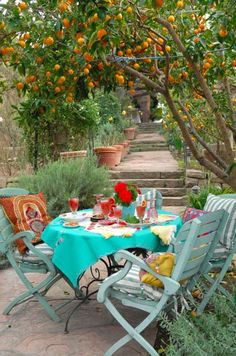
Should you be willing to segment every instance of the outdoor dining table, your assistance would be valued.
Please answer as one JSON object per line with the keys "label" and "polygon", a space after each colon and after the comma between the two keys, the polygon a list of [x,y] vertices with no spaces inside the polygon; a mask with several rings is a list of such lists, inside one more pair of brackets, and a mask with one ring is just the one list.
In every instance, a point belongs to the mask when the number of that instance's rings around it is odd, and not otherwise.
{"label": "outdoor dining table", "polygon": [[[167,250],[168,246],[163,244],[159,237],[152,233],[150,228],[146,227],[135,231],[130,237],[117,236],[113,236],[109,238],[105,238],[101,234],[86,230],[83,226],[73,227],[65,227],[61,217],[57,217],[48,224],[42,235],[42,240],[48,244],[54,251],[52,261],[55,265],[66,277],[74,287],[78,287],[79,281],[84,272],[102,258],[109,256],[122,249],[140,248],[155,252],[163,252]],[[176,225],[176,234],[182,225],[182,220],[178,215],[174,220],[163,223],[160,225]],[[158,214],[175,215],[169,212],[162,210],[158,210]],[[84,210],[84,212],[89,212],[89,210]]]}

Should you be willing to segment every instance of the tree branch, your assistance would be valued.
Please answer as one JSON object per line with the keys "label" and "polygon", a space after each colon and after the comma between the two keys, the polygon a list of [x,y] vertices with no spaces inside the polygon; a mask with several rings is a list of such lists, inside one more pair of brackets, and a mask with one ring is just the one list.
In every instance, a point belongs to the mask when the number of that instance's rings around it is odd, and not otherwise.
{"label": "tree branch", "polygon": [[228,175],[214,163],[204,157],[203,154],[200,154],[192,140],[191,136],[184,122],[179,113],[171,96],[169,92],[168,91],[166,95],[164,95],[171,111],[180,128],[183,135],[185,141],[189,147],[193,155],[199,163],[212,171],[217,176],[222,179],[225,179]]}
{"label": "tree branch", "polygon": [[191,115],[190,115],[188,111],[181,101],[179,99],[178,103],[180,106],[185,115],[187,116],[190,124],[191,130],[194,136],[203,147],[212,155],[222,168],[226,169],[227,168],[227,164],[219,157],[215,153],[204,141],[201,137],[197,132],[193,124]]}
{"label": "tree branch", "polygon": [[225,144],[225,149],[227,157],[227,162],[232,162],[234,159],[234,155],[232,149],[230,140],[228,134],[227,128],[225,124],[224,120],[221,114],[208,86],[197,65],[193,60],[177,34],[170,23],[158,17],[157,22],[167,28],[174,41],[181,52],[186,59],[190,64],[195,74],[204,93],[206,100],[211,108],[211,109],[214,114],[216,118],[216,122],[218,127],[221,132],[223,140]]}
{"label": "tree branch", "polygon": [[131,75],[136,78],[138,78],[150,88],[155,90],[163,95],[166,94],[165,88],[160,86],[150,79],[141,73],[134,69],[130,67],[124,62],[117,61],[115,57],[113,56],[108,56],[107,59],[108,62],[112,62],[116,64],[118,67],[122,68]]}

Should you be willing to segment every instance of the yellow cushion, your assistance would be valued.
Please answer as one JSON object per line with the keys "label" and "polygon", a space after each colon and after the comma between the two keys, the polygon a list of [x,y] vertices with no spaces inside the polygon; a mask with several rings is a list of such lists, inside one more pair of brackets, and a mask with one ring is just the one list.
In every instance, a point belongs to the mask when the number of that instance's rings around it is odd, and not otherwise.
{"label": "yellow cushion", "polygon": [[[170,277],[175,263],[175,255],[171,253],[165,253],[159,253],[150,255],[145,261],[152,270],[161,275]],[[163,287],[163,283],[158,279],[151,274],[141,269],[140,272],[139,277],[140,275],[140,281],[143,283],[149,284],[156,287],[161,288]]]}

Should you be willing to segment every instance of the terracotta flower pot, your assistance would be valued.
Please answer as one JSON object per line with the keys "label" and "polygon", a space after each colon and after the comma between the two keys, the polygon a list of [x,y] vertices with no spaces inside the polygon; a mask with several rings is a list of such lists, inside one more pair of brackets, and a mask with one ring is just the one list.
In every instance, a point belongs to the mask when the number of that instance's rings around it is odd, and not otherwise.
{"label": "terracotta flower pot", "polygon": [[94,153],[96,154],[98,161],[98,165],[100,166],[104,165],[108,167],[109,168],[114,168],[117,162],[117,155],[119,154],[117,149],[115,147],[111,146],[106,146],[102,147],[98,147],[94,148]]}
{"label": "terracotta flower pot", "polygon": [[131,140],[126,140],[124,141],[126,144],[125,148],[126,146],[126,154],[128,154],[130,149]]}
{"label": "terracotta flower pot", "polygon": [[133,127],[129,128],[124,129],[124,133],[127,139],[129,140],[133,140],[135,136],[135,130],[137,130]]}
{"label": "terracotta flower pot", "polygon": [[118,153],[117,154],[117,162],[116,166],[120,164],[121,159],[124,148],[123,145],[119,144],[114,145],[112,146],[116,148]]}
{"label": "terracotta flower pot", "polygon": [[118,144],[123,146],[123,148],[121,156],[121,160],[123,160],[127,153],[126,144],[125,142],[120,142],[122,143]]}

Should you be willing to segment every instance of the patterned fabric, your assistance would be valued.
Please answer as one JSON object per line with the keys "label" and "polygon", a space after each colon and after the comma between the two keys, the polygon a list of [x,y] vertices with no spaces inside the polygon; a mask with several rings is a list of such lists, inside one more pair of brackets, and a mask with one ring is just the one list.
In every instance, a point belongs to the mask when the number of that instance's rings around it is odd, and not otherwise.
{"label": "patterned fabric", "polygon": [[184,223],[195,218],[203,215],[208,213],[207,211],[193,208],[186,208],[183,214],[183,215],[182,219]]}
{"label": "patterned fabric", "polygon": [[[171,253],[154,253],[156,254],[151,254],[145,261],[148,266],[155,272],[161,275],[170,277],[175,263],[175,255]],[[151,274],[141,269],[139,274],[141,282],[147,284],[160,288],[163,288],[163,283],[158,279]]]}
{"label": "patterned fabric", "polygon": [[[15,233],[28,230],[32,230],[35,235],[35,239],[31,241],[34,243],[40,241],[41,234],[50,220],[50,218],[47,213],[46,207],[46,203],[44,198],[43,193],[32,195],[21,195],[13,197],[4,198],[0,198],[0,203],[3,207],[4,211],[12,226]],[[22,239],[18,239],[16,242],[17,247],[20,253],[23,254],[27,251],[27,249]]]}
{"label": "patterned fabric", "polygon": [[225,199],[223,195],[216,196],[212,194],[209,194],[206,203],[204,207],[204,210],[211,211],[215,211],[221,209],[222,209],[226,210],[229,214],[226,224],[221,237],[220,238],[220,243],[225,247],[228,249],[232,249],[236,236],[235,238],[236,228],[236,199],[234,198],[226,198]]}
{"label": "patterned fabric", "polygon": [[139,277],[140,269],[137,265],[133,265],[128,274],[121,280],[117,282],[113,285],[113,289],[120,291],[129,295],[132,295],[138,297],[142,299],[151,299],[158,300],[162,297],[163,293],[163,290],[149,285],[142,284]]}
{"label": "patterned fabric", "polygon": [[[20,254],[18,250],[16,250],[15,255],[16,260],[17,262],[21,262],[38,263],[36,264],[40,263],[44,264],[44,263],[41,258],[36,254],[30,250],[25,253],[24,255]],[[35,248],[46,255],[51,258],[51,257],[53,254],[53,249],[52,249],[45,243],[41,243],[37,245],[36,244]]]}

